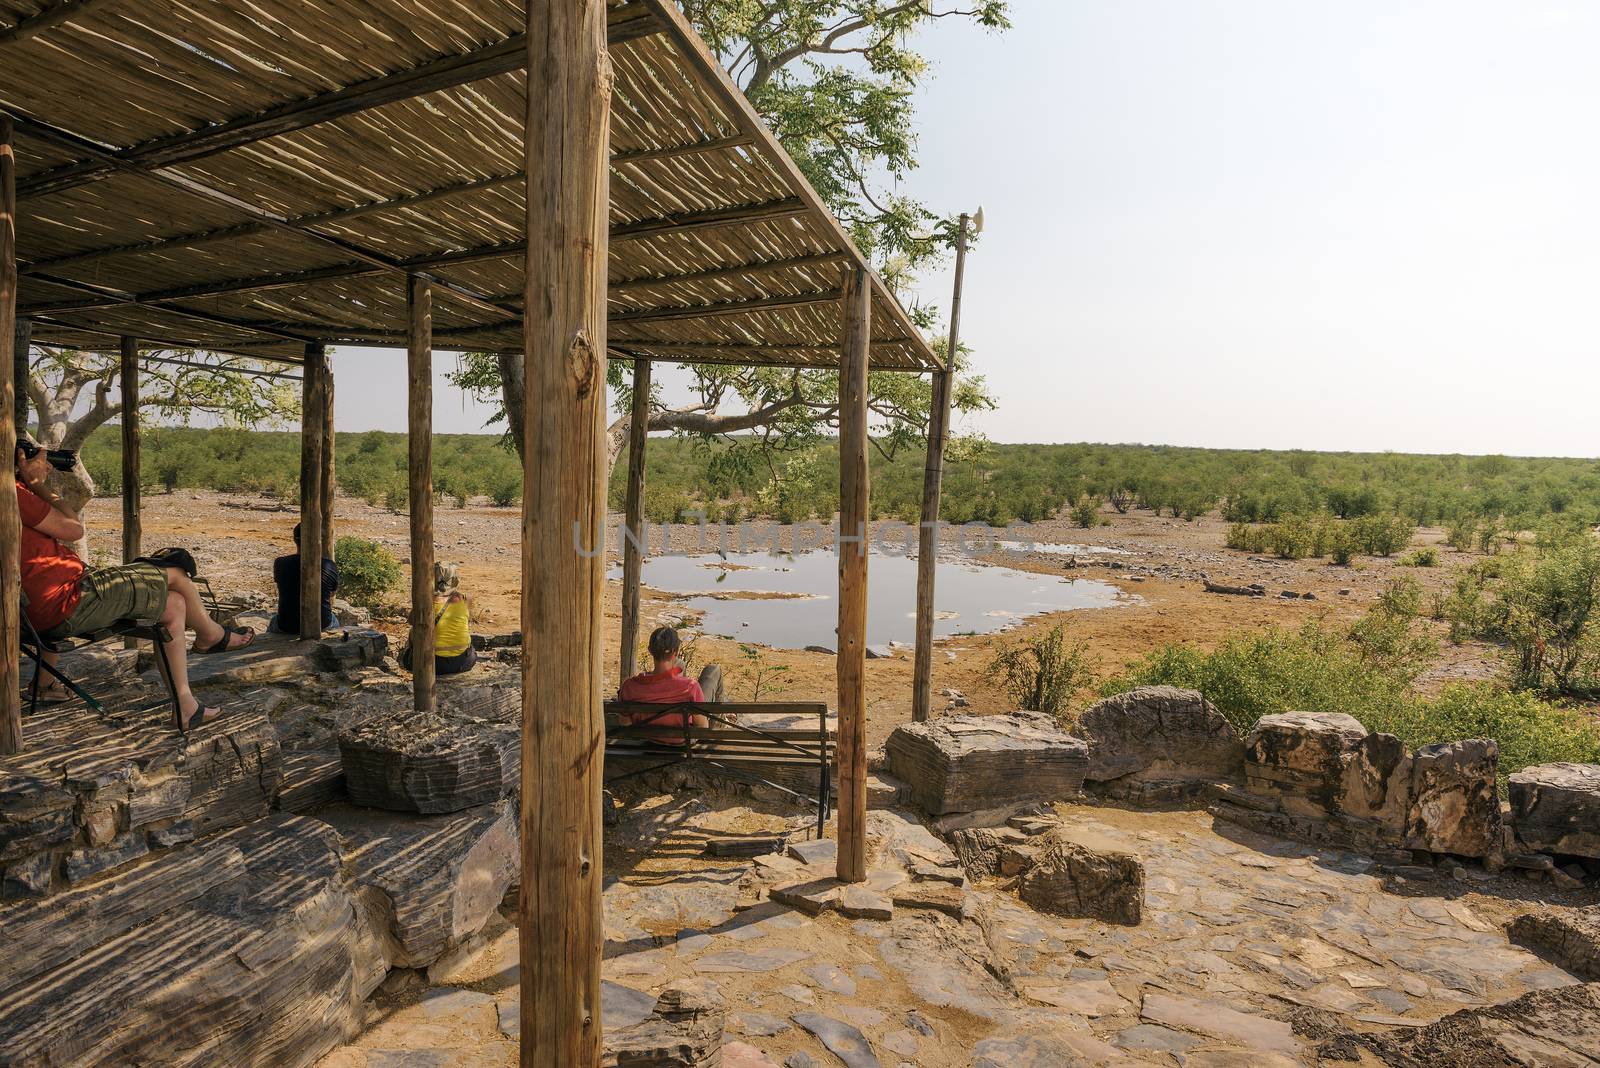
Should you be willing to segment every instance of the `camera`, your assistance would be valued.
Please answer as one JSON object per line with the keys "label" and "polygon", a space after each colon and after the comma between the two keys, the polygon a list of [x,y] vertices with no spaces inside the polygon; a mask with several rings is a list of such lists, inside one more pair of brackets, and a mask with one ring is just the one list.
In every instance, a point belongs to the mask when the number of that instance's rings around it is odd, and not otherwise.
{"label": "camera", "polygon": [[78,454],[75,450],[55,449],[47,450],[47,462],[55,469],[64,472],[71,472],[78,462]]}

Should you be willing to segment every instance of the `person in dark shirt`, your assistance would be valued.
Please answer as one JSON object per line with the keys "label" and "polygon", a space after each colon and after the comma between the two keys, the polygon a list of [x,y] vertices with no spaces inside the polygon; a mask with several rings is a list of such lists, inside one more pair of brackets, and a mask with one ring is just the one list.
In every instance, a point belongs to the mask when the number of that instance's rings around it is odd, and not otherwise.
{"label": "person in dark shirt", "polygon": [[[269,622],[269,632],[298,635],[300,612],[300,556],[297,552],[275,558],[273,566],[273,574],[278,593],[278,609]],[[334,560],[324,557],[322,564],[321,589],[322,630],[337,627],[338,622],[331,608],[331,598],[338,588],[338,571]],[[293,534],[297,548],[301,539],[301,526],[296,524]]]}

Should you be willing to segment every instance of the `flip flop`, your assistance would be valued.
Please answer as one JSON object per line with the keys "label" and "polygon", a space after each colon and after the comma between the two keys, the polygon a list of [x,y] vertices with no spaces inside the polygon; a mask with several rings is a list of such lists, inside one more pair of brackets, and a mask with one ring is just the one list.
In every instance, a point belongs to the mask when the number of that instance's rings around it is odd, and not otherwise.
{"label": "flip flop", "polygon": [[223,714],[221,708],[216,706],[207,706],[199,705],[191,716],[187,726],[179,726],[180,733],[186,733],[217,719]]}
{"label": "flip flop", "polygon": [[[248,647],[253,641],[255,633],[251,628],[224,625],[222,637],[214,644],[205,648],[195,647],[193,651],[199,654],[212,654],[239,650]],[[250,639],[237,646],[230,647],[229,642],[233,635],[248,635]]]}

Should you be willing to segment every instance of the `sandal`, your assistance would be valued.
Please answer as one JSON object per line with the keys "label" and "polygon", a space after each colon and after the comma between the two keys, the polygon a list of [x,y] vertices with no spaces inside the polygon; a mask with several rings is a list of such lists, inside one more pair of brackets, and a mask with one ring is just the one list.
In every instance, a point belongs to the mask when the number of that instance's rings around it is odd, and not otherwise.
{"label": "sandal", "polygon": [[72,699],[72,694],[63,686],[58,685],[54,687],[40,687],[37,694],[37,703],[42,706],[52,706],[65,703]]}
{"label": "sandal", "polygon": [[179,733],[186,733],[215,720],[223,714],[221,707],[198,705],[186,725],[179,723],[178,727]]}
{"label": "sandal", "polygon": [[[224,625],[223,634],[215,644],[205,648],[200,648],[197,644],[193,651],[199,654],[209,654],[236,651],[247,647],[254,641],[255,633],[252,628]],[[247,636],[247,640],[236,646],[228,645],[234,635]]]}

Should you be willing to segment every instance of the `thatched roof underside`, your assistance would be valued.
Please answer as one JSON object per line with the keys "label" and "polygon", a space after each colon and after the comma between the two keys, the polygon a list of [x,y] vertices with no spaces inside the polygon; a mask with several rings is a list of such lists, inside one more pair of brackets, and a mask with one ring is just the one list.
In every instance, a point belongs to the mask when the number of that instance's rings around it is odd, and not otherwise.
{"label": "thatched roof underside", "polygon": [[[523,0],[161,0],[0,0],[0,107],[17,120],[20,315],[32,320],[36,342],[86,348],[113,348],[118,337],[294,361],[309,343],[403,345],[407,271],[433,279],[436,347],[520,352],[524,229],[521,165],[524,92]],[[835,366],[843,339],[842,280],[863,259],[670,0],[610,0],[610,53],[616,76],[611,132],[610,351],[615,357]],[[874,276],[872,365],[913,371],[938,362],[895,299]]]}

